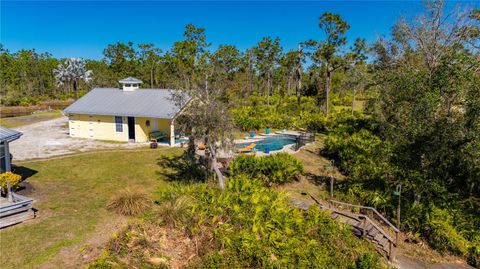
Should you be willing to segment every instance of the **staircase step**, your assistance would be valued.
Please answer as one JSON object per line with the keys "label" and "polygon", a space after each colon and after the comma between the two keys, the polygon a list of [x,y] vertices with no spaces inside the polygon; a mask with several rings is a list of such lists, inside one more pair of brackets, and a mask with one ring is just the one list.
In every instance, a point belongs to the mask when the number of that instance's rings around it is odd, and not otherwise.
{"label": "staircase step", "polygon": [[375,240],[381,242],[379,241],[383,239],[384,238],[385,238],[383,234],[379,233],[375,235],[374,238]]}
{"label": "staircase step", "polygon": [[381,245],[386,251],[388,248],[389,243],[388,239],[384,238],[378,241],[379,243],[377,244]]}
{"label": "staircase step", "polygon": [[365,239],[375,245],[380,254],[386,258],[388,258],[389,252],[389,241],[384,234],[385,232],[382,228],[378,228],[371,222],[367,220],[365,228],[364,225],[366,220],[363,219],[363,215],[351,212],[347,212],[345,208],[343,211],[341,207],[328,207],[320,205],[321,210],[330,211],[332,219],[338,222],[346,224],[352,226],[352,233],[359,237],[363,236],[365,230]]}
{"label": "staircase step", "polygon": [[379,233],[380,235],[380,231],[376,229],[372,229],[374,230],[369,230],[368,233],[370,236],[374,237],[378,235]]}

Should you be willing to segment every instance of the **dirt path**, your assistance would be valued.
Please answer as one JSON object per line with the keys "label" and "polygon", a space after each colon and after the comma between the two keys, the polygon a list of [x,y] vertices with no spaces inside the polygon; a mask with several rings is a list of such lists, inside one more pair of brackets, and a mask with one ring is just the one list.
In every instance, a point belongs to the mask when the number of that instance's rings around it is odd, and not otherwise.
{"label": "dirt path", "polygon": [[22,161],[36,159],[43,159],[51,157],[102,149],[125,149],[143,147],[147,145],[143,143],[121,143],[105,142],[87,139],[77,138],[71,138],[68,134],[68,121],[67,117],[63,116],[61,118],[50,120],[15,128],[15,130],[22,132],[23,136],[19,139],[10,143],[10,151],[14,157],[14,161]]}
{"label": "dirt path", "polygon": [[460,262],[457,263],[453,262],[443,262],[432,264],[427,264],[421,260],[402,255],[399,255],[394,263],[394,266],[399,269],[476,269],[472,267]]}

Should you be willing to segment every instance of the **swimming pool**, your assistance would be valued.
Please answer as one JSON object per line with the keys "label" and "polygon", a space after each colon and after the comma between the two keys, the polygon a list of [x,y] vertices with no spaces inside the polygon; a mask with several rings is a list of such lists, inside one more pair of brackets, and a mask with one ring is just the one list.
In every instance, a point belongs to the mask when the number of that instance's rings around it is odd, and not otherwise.
{"label": "swimming pool", "polygon": [[[254,148],[258,151],[262,151],[263,153],[267,147],[270,151],[274,151],[281,150],[284,146],[292,144],[295,144],[296,140],[291,137],[279,135],[274,135],[276,136],[271,136],[254,142],[256,145]],[[240,143],[235,146],[238,148],[242,148],[247,146],[251,144],[253,142],[248,142],[246,143]]]}

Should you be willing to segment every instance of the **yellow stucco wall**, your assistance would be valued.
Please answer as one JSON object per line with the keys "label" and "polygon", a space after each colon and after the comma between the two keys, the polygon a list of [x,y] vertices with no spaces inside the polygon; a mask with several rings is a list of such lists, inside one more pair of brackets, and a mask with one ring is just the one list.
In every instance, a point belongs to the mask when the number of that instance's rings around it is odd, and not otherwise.
{"label": "yellow stucco wall", "polygon": [[[114,116],[77,114],[69,116],[69,132],[71,137],[89,138],[103,140],[123,141],[128,142],[128,125],[127,121],[128,117],[123,116],[123,128],[122,132],[116,132]],[[168,136],[172,136],[172,132],[170,126],[171,120],[165,119],[148,118],[140,117],[135,117],[135,142],[148,142],[148,136],[151,131],[158,130],[166,132]],[[147,120],[150,121],[150,126],[147,126]]]}

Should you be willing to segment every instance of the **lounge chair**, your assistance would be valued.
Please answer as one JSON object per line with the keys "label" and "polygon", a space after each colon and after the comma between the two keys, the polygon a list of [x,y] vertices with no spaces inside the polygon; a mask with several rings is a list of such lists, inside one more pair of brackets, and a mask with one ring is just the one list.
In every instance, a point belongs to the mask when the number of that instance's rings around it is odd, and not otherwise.
{"label": "lounge chair", "polygon": [[250,152],[254,150],[254,148],[256,145],[255,143],[251,143],[251,144],[243,148],[239,148],[238,151],[241,152]]}

